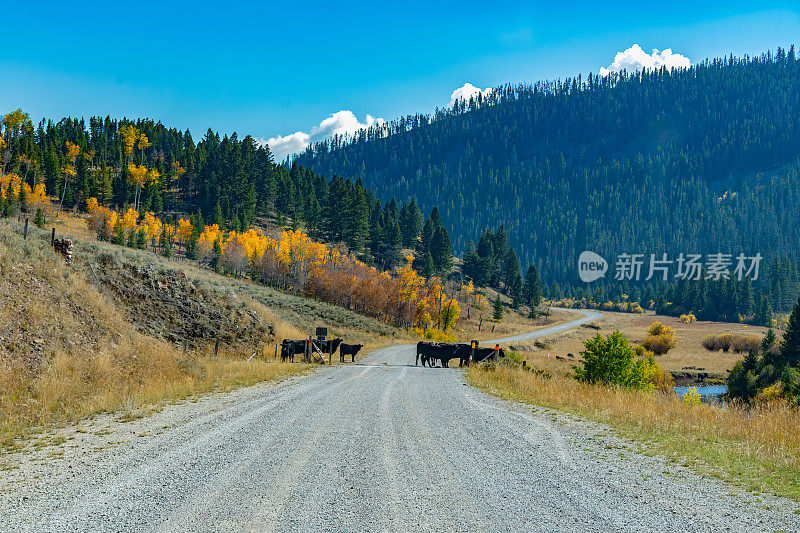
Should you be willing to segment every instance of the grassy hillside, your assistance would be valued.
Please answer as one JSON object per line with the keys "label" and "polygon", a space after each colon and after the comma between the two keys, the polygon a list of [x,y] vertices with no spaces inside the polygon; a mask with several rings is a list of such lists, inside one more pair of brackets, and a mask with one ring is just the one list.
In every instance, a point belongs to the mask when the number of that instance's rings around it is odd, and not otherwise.
{"label": "grassy hillside", "polygon": [[[281,338],[306,336],[317,325],[325,325],[349,341],[376,346],[400,334],[392,327],[335,307],[284,294],[248,283],[218,276],[181,263],[104,243],[76,240],[73,265],[69,266],[49,246],[49,235],[30,227],[28,241],[23,241],[21,224],[2,220],[0,224],[0,438],[5,445],[34,428],[71,421],[98,412],[122,410],[123,416],[136,416],[158,401],[280,378],[306,371],[308,365],[287,365],[274,361],[275,345]],[[220,340],[219,357],[214,357],[216,339]]]}

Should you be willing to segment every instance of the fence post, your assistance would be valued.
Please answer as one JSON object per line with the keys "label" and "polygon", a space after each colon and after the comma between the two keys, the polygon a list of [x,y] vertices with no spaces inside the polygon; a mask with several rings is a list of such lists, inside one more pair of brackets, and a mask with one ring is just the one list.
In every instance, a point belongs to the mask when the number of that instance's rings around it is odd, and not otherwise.
{"label": "fence post", "polygon": [[219,356],[218,355],[220,343],[219,337],[217,337],[215,345],[215,357]]}
{"label": "fence post", "polygon": [[25,219],[24,234],[24,240],[27,240],[28,229],[29,219],[27,218]]}
{"label": "fence post", "polygon": [[51,246],[55,245],[54,244],[55,234],[55,227],[52,228],[51,237]]}

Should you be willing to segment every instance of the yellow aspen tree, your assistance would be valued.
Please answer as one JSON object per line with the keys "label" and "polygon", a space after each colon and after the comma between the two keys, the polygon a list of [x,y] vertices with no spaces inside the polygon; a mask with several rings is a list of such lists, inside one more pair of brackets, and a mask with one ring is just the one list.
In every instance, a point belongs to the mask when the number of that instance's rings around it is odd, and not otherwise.
{"label": "yellow aspen tree", "polygon": [[80,152],[80,148],[81,147],[67,140],[65,144],[67,152],[65,156],[65,160],[61,168],[61,172],[64,176],[64,183],[59,206],[59,214],[62,208],[68,183],[77,173],[75,167],[75,162]]}
{"label": "yellow aspen tree", "polygon": [[440,319],[441,329],[445,332],[455,327],[456,322],[460,315],[461,309],[459,304],[455,298],[451,298],[442,305],[442,309],[440,313]]}
{"label": "yellow aspen tree", "polygon": [[204,228],[198,239],[198,249],[201,257],[207,257],[214,252],[213,251],[214,243],[221,239],[221,232],[219,227],[217,224],[213,224]]}
{"label": "yellow aspen tree", "polygon": [[141,189],[150,182],[156,180],[161,176],[156,169],[149,169],[143,165],[137,165],[131,162],[128,166],[129,180],[135,187],[134,207],[137,211],[140,209]]}
{"label": "yellow aspen tree", "polygon": [[140,163],[144,165],[144,153],[145,149],[153,145],[145,134],[140,132],[136,140],[137,146],[140,151]]}
{"label": "yellow aspen tree", "polygon": [[147,234],[151,239],[154,249],[154,253],[156,250],[156,241],[161,234],[163,227],[161,221],[151,212],[147,212],[144,217],[143,224]]}
{"label": "yellow aspen tree", "polygon": [[140,136],[140,131],[135,127],[131,125],[125,125],[120,127],[118,131],[121,141],[126,163],[130,162],[133,152],[134,147]]}
{"label": "yellow aspen tree", "polygon": [[181,218],[178,222],[175,235],[178,240],[180,245],[185,246],[189,238],[191,237],[193,229],[191,222],[185,218]]}
{"label": "yellow aspen tree", "polygon": [[124,230],[128,233],[135,229],[137,225],[138,216],[139,216],[138,212],[133,208],[129,208],[123,215],[122,221]]}

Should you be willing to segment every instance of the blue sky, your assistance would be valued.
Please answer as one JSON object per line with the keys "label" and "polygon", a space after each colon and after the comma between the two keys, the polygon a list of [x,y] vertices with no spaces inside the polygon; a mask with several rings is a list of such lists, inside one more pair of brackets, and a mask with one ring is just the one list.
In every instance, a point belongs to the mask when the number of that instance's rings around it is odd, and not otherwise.
{"label": "blue sky", "polygon": [[123,3],[5,2],[0,3],[3,37],[0,43],[0,111],[22,107],[32,118],[101,115],[156,118],[169,126],[190,129],[197,139],[208,127],[227,133],[234,131],[264,139],[299,132],[325,134],[321,121],[338,111],[351,111],[361,123],[367,116],[387,118],[447,106],[452,92],[467,83],[483,88],[510,82],[529,81],[593,72],[612,64],[615,54],[637,43],[647,52],[669,48],[695,63],[708,57],[761,52],[794,43],[800,36],[800,7],[797,2],[678,1],[653,3],[547,2],[364,2],[335,6],[333,2],[256,3],[150,2]]}

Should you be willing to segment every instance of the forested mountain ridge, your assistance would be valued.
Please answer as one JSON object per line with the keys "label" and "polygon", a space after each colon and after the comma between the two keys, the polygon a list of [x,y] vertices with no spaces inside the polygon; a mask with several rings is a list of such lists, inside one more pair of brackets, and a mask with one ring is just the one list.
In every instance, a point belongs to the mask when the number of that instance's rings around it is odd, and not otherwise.
{"label": "forested mountain ridge", "polygon": [[535,261],[546,280],[577,285],[576,260],[581,251],[588,248],[611,258],[620,253],[761,253],[766,257],[795,254],[800,235],[800,64],[793,48],[755,57],[714,59],[683,70],[628,73],[501,87],[490,98],[462,103],[451,110],[438,110],[434,116],[418,115],[376,127],[347,140],[339,138],[316,144],[295,160],[320,173],[338,173],[359,178],[380,197],[417,198],[423,211],[436,204],[458,254],[483,227],[504,224],[523,265]]}

